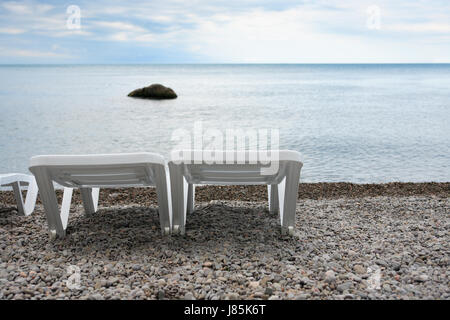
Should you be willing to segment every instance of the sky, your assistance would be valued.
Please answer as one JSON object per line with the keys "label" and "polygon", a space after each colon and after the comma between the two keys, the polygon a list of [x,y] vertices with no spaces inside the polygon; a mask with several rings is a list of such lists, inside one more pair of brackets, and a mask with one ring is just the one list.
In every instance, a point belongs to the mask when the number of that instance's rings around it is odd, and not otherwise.
{"label": "sky", "polygon": [[450,63],[450,0],[347,0],[343,1],[329,0],[306,1],[232,0],[222,1],[192,0],[108,1],[102,0],[40,1],[36,0],[14,1],[0,0],[0,64],[47,64],[72,63],[76,64],[153,63]]}

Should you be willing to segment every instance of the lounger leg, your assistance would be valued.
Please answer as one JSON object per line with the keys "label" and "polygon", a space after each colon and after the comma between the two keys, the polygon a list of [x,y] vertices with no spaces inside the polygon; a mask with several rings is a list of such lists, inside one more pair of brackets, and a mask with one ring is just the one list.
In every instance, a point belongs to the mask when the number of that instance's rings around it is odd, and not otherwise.
{"label": "lounger leg", "polygon": [[67,224],[68,217],[72,193],[72,188],[65,188],[64,193],[63,202],[61,208],[61,213],[59,210],[56,196],[53,184],[45,169],[39,168],[34,171],[34,173],[40,193],[40,197],[43,203],[47,218],[48,225],[50,230],[50,234],[53,238],[55,236],[64,237]]}
{"label": "lounger leg", "polygon": [[[285,189],[286,187],[286,177],[277,185],[278,197],[278,211],[279,215],[278,216],[280,221],[280,225],[283,226],[284,210]],[[282,227],[282,231],[283,233],[283,229]]]}
{"label": "lounger leg", "polygon": [[173,218],[172,222],[173,228],[173,234],[179,234],[184,235],[185,233],[186,211],[187,195],[188,192],[186,184],[187,184],[182,174],[181,170],[181,166],[177,165],[173,163],[169,162],[170,178],[171,191],[172,201],[172,214]]}
{"label": "lounger leg", "polygon": [[28,185],[28,189],[26,195],[25,205],[24,208],[24,212],[26,216],[30,215],[34,210],[35,208],[38,191],[38,189],[36,181],[34,177],[31,177],[31,180]]}
{"label": "lounger leg", "polygon": [[33,176],[28,184],[28,190],[27,190],[25,203],[24,203],[21,190],[20,182],[15,182],[9,185],[13,188],[14,196],[16,201],[19,214],[27,216],[33,212],[35,207],[38,190],[38,188],[35,180]]}
{"label": "lounger leg", "polygon": [[291,164],[288,164],[286,177],[283,188],[284,197],[282,199],[280,196],[280,201],[283,201],[283,209],[280,208],[280,214],[282,211],[282,215],[280,215],[282,228],[282,233],[285,234],[293,235],[294,231],[295,221],[295,217],[296,205],[298,194],[299,183],[301,166],[295,163]]}
{"label": "lounger leg", "polygon": [[268,195],[269,209],[270,213],[274,214],[279,212],[279,208],[278,189],[278,185],[276,184],[272,184],[274,185],[268,185]]}
{"label": "lounger leg", "polygon": [[[60,218],[64,229],[65,231],[66,230],[70,211],[70,207],[73,193],[73,188],[69,188],[65,187],[64,189],[63,196],[60,213]],[[65,236],[65,232],[64,230],[64,236]]]}
{"label": "lounger leg", "polygon": [[165,166],[161,166],[156,169],[155,175],[156,177],[155,185],[156,183],[156,191],[158,200],[159,212],[160,223],[161,229],[163,235],[170,235],[171,225],[169,199],[170,201],[167,179],[166,171],[164,167]]}
{"label": "lounger leg", "polygon": [[192,184],[188,184],[188,188],[187,203],[187,211],[188,213],[192,213],[194,211],[195,197],[195,186]]}
{"label": "lounger leg", "polygon": [[17,209],[20,215],[25,215],[25,213],[23,199],[20,186],[20,182],[15,182],[11,184],[14,194],[15,201],[16,199]]}
{"label": "lounger leg", "polygon": [[80,188],[80,192],[82,197],[85,214],[89,215],[94,213],[97,211],[99,194],[99,188]]}

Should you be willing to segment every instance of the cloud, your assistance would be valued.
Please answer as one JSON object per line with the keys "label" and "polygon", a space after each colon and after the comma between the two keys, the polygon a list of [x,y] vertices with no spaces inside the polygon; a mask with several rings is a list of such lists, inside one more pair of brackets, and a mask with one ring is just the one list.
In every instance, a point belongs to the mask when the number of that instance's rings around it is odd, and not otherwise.
{"label": "cloud", "polygon": [[33,58],[71,58],[71,55],[53,52],[54,51],[47,51],[29,50],[25,49],[5,48],[1,48],[0,46],[0,56],[12,56],[16,57]]}
{"label": "cloud", "polygon": [[36,3],[22,2],[18,2],[12,1],[10,2],[5,2],[1,4],[2,7],[8,11],[12,13],[22,15],[43,14],[49,11],[54,8],[54,6],[47,4]]}
{"label": "cloud", "polygon": [[130,40],[130,39],[127,33],[123,32],[118,32],[120,33],[115,33],[111,35],[110,35],[108,39],[115,41],[126,41]]}
{"label": "cloud", "polygon": [[450,34],[450,24],[442,23],[411,23],[409,24],[398,24],[388,25],[386,29],[392,31],[403,32],[426,33],[441,33]]}
{"label": "cloud", "polygon": [[26,32],[26,30],[18,28],[11,28],[7,27],[5,28],[0,28],[0,33],[14,35],[21,34]]}
{"label": "cloud", "polygon": [[154,15],[156,16],[152,16],[148,17],[149,20],[161,23],[170,23],[174,21],[174,18],[168,15]]}
{"label": "cloud", "polygon": [[321,17],[327,17],[329,13],[323,11],[319,13],[313,9],[295,8],[273,12],[260,9],[232,16],[221,15],[213,16],[208,20],[198,21],[195,28],[189,31],[181,31],[183,40],[190,50],[208,55],[230,62],[316,62],[325,57],[343,61],[339,50],[344,50],[349,46],[355,45],[358,40],[351,36],[342,36],[338,38],[331,34],[322,33],[316,30],[313,22]]}
{"label": "cloud", "polygon": [[79,29],[75,29],[71,30],[62,28],[58,28],[57,30],[52,30],[36,31],[35,33],[40,35],[44,35],[44,36],[57,38],[68,37],[82,36],[85,37],[93,35],[94,34],[90,32],[85,30]]}
{"label": "cloud", "polygon": [[108,40],[126,42],[147,43],[155,42],[156,41],[161,40],[158,36],[151,33],[142,33],[122,32],[112,33],[108,38]]}
{"label": "cloud", "polygon": [[143,28],[129,23],[118,21],[97,21],[93,23],[93,24],[102,28],[111,29],[117,29],[122,31],[141,32],[146,32],[147,30]]}
{"label": "cloud", "polygon": [[54,7],[50,5],[31,2],[21,3],[16,2],[3,4],[2,6],[6,7],[10,14],[0,16],[3,25],[8,25],[3,27],[0,26],[0,33],[7,34],[14,34],[18,35],[23,34],[58,38],[76,36],[88,36],[92,34],[85,25],[82,29],[69,30],[67,27],[67,22],[68,16],[64,8],[50,12],[49,11],[54,9]]}
{"label": "cloud", "polygon": [[2,7],[8,11],[15,14],[23,14],[27,15],[28,14],[32,14],[33,11],[31,7],[23,3],[15,2],[4,2],[3,4],[2,2]]}

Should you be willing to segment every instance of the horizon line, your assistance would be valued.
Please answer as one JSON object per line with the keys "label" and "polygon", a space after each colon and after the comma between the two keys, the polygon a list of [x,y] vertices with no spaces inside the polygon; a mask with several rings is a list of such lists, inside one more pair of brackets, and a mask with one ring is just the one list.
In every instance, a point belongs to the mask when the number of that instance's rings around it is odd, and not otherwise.
{"label": "horizon line", "polygon": [[215,63],[211,62],[203,63],[182,62],[176,63],[161,63],[151,62],[133,63],[121,62],[119,63],[0,63],[0,66],[53,66],[76,65],[82,66],[97,65],[166,65],[439,65],[450,64],[450,62],[353,62],[327,62],[307,63],[303,62],[293,63],[275,63],[253,62],[232,63],[228,62],[219,62]]}

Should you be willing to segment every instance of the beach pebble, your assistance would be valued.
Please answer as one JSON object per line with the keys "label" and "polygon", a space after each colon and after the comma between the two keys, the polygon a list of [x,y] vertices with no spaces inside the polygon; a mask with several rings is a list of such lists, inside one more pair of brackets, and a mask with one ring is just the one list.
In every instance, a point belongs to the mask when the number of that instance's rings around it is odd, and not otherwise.
{"label": "beach pebble", "polygon": [[334,283],[336,280],[335,272],[332,270],[328,270],[325,274],[325,276],[324,281],[328,283]]}
{"label": "beach pebble", "polygon": [[344,283],[343,283],[337,286],[337,290],[340,292],[343,292],[350,289],[352,286],[352,282],[346,282]]}
{"label": "beach pebble", "polygon": [[354,266],[353,269],[356,273],[362,275],[362,274],[366,274],[366,268],[361,265],[358,264]]}
{"label": "beach pebble", "polygon": [[189,292],[185,294],[184,299],[187,300],[195,300],[195,299],[194,295],[190,292]]}
{"label": "beach pebble", "polygon": [[165,294],[164,290],[159,290],[157,293],[157,299],[159,300],[163,300],[165,298]]}

